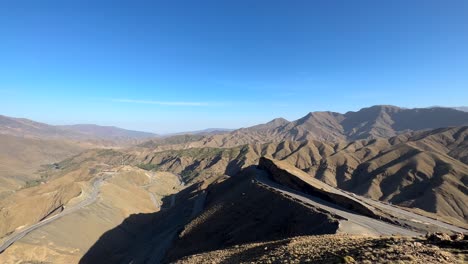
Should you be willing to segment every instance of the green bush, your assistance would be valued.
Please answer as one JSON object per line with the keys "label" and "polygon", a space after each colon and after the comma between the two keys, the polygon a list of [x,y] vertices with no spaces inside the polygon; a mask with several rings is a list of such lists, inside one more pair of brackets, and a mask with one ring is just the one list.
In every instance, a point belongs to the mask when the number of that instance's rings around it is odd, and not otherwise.
{"label": "green bush", "polygon": [[137,167],[139,167],[141,169],[149,171],[152,170],[157,170],[159,167],[160,166],[156,164],[146,163],[140,163],[142,164],[138,164]]}
{"label": "green bush", "polygon": [[36,179],[38,180],[33,180],[27,181],[23,187],[23,189],[28,188],[34,187],[39,185],[45,181],[41,179]]}

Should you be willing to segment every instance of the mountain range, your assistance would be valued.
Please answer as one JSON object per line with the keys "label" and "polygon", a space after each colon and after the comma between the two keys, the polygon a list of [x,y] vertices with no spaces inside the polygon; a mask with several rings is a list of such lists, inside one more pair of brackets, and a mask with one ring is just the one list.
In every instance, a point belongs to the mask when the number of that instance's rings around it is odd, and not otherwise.
{"label": "mountain range", "polygon": [[158,135],[151,133],[138,131],[128,130],[112,126],[102,126],[91,124],[66,125],[56,126],[38,122],[23,118],[17,118],[0,115],[0,134],[4,134],[23,137],[36,138],[50,138],[76,140],[122,140],[141,139],[155,137]]}
{"label": "mountain range", "polygon": [[[106,261],[122,263],[169,262],[196,263],[205,258],[213,262],[248,262],[260,257],[258,249],[273,262],[289,254],[297,241],[315,241],[320,259],[304,251],[304,260],[344,261],[346,254],[372,262],[372,253],[384,242],[387,251],[375,254],[395,260],[413,250],[413,255],[430,263],[454,263],[458,251],[448,252],[453,244],[433,244],[420,237],[411,240],[386,237],[391,234],[410,236],[436,231],[453,233],[467,230],[468,212],[468,112],[442,107],[408,109],[393,106],[379,105],[344,114],[332,112],[312,112],[294,121],[278,118],[264,124],[229,131],[218,129],[166,136],[117,128],[91,125],[53,126],[25,119],[0,116],[0,263],[96,263]],[[336,250],[327,242],[342,238],[349,251]],[[371,249],[353,249],[351,245],[365,242]],[[269,252],[272,247],[287,251],[276,254]],[[376,236],[362,238],[363,234]]]}
{"label": "mountain range", "polygon": [[468,112],[461,111],[449,108],[436,107],[432,108],[420,108],[410,109],[384,105],[378,105],[362,109],[356,112],[348,112],[344,114],[333,112],[311,112],[303,117],[293,121],[289,121],[283,118],[276,118],[267,123],[245,128],[238,129],[228,133],[206,136],[198,142],[190,142],[189,147],[230,147],[257,142],[279,142],[287,140],[295,141],[316,140],[332,142],[349,141],[364,139],[389,138],[407,132],[455,126],[468,125]]}

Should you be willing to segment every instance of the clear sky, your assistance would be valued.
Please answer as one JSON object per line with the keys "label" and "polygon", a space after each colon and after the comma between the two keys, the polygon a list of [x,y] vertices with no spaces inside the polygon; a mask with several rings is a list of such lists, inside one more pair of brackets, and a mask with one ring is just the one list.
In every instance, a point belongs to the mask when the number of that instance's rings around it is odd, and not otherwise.
{"label": "clear sky", "polygon": [[2,0],[0,4],[0,114],[28,118],[53,124],[94,123],[162,133],[216,127],[236,128],[268,121],[276,117],[296,119],[311,111],[326,110],[342,112],[376,104],[391,104],[406,107],[422,107],[434,105],[454,106],[468,105],[468,0],[360,1],[290,1],[197,0],[175,1],[96,1]]}

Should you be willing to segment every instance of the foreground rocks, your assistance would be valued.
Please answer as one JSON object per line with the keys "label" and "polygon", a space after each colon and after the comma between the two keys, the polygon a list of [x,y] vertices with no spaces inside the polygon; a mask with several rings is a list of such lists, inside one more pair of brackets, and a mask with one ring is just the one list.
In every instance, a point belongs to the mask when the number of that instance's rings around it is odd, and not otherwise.
{"label": "foreground rocks", "polygon": [[181,259],[176,263],[370,263],[467,263],[467,249],[442,248],[422,238],[384,237],[379,238],[338,235],[322,235],[320,236],[306,236],[270,242],[240,245],[225,249],[195,255]]}

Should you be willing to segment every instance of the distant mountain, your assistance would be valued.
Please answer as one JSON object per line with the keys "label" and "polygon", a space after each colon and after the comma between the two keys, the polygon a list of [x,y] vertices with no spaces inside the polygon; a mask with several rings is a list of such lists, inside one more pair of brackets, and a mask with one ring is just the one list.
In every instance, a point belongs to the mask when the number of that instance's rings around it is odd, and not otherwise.
{"label": "distant mountain", "polygon": [[468,112],[468,107],[466,106],[463,106],[459,107],[454,107],[452,108],[460,111]]}
{"label": "distant mountain", "polygon": [[83,135],[75,131],[69,130],[65,130],[59,127],[38,122],[23,118],[17,118],[0,115],[0,134],[10,135],[22,137],[43,138],[79,138],[83,136]]}
{"label": "distant mountain", "polygon": [[442,106],[434,105],[436,106],[431,106],[426,108],[446,108],[453,109],[461,111],[468,112],[468,106],[464,106],[452,107]]}
{"label": "distant mountain", "polygon": [[281,118],[275,119],[265,124],[239,129],[227,134],[206,137],[199,146],[228,147],[256,142],[278,142],[286,140],[300,141],[313,139],[317,140],[337,142],[342,141],[349,141],[361,139],[386,138],[392,137],[402,133],[413,131],[465,125],[468,125],[468,113],[454,109],[441,107],[408,109],[387,105],[378,105],[362,109],[356,112],[351,111],[344,114],[332,112],[312,112],[297,120],[290,122]]}
{"label": "distant mountain", "polygon": [[102,126],[86,124],[81,125],[59,126],[50,125],[22,118],[16,118],[0,115],[0,134],[17,136],[22,137],[48,139],[90,140],[135,140],[154,137],[158,136],[155,134],[144,132],[128,130],[116,127],[108,126]]}
{"label": "distant mountain", "polygon": [[70,131],[76,132],[87,135],[91,137],[96,137],[106,139],[119,139],[119,138],[123,139],[127,138],[128,139],[139,139],[157,137],[158,135],[153,133],[122,129],[114,126],[102,126],[91,124],[76,124],[78,125],[73,125],[57,126],[60,128]]}
{"label": "distant mountain", "polygon": [[183,135],[211,135],[222,134],[233,131],[235,129],[219,128],[207,128],[207,129],[191,131],[187,131],[183,132],[171,133],[164,136],[168,137]]}

